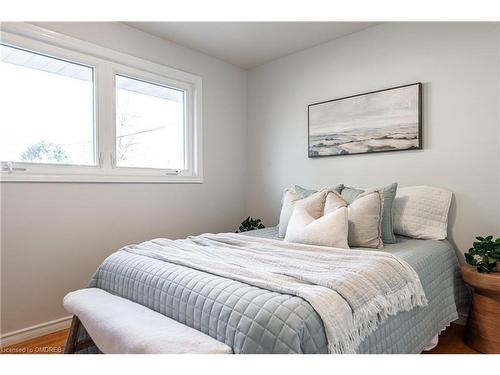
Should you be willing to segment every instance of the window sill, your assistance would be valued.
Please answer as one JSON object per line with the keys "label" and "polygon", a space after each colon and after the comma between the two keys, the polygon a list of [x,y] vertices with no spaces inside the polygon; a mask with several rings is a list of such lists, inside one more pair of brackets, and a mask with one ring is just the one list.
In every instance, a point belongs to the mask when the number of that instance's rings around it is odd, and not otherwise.
{"label": "window sill", "polygon": [[203,177],[199,176],[184,176],[180,175],[172,176],[134,176],[118,175],[114,176],[104,175],[82,175],[78,174],[72,175],[67,174],[63,175],[45,174],[0,174],[0,183],[25,183],[29,182],[34,183],[155,183],[178,184],[198,184],[203,183]]}

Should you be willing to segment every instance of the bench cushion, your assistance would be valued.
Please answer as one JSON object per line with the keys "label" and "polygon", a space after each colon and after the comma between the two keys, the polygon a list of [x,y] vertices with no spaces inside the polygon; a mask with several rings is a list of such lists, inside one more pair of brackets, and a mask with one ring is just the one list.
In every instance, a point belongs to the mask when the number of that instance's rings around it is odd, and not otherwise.
{"label": "bench cushion", "polygon": [[178,354],[182,353],[199,354],[228,354],[232,353],[231,347],[208,336],[197,330],[193,329],[141,305],[120,297],[111,294],[101,289],[95,288],[88,288],[71,292],[64,297],[63,304],[67,311],[77,316],[98,348],[104,353],[128,353],[133,354],[150,353]]}

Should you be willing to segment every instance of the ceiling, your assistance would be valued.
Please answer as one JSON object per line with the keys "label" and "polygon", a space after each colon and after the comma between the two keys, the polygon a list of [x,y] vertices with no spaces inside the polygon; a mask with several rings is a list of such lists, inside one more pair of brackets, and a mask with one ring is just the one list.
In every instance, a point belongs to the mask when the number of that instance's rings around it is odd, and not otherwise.
{"label": "ceiling", "polygon": [[286,55],[359,31],[376,24],[372,22],[126,22],[130,26],[173,42],[204,53],[245,69],[249,69]]}

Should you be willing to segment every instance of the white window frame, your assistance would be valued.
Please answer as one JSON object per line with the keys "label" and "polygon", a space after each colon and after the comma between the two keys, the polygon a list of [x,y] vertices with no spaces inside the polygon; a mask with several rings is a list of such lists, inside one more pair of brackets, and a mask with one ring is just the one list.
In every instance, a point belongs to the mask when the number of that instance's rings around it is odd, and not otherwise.
{"label": "white window frame", "polygon": [[[2,163],[0,175],[0,182],[96,182],[151,183],[203,183],[202,152],[202,78],[198,76],[70,37],[26,23],[1,24],[0,42],[5,44],[94,68],[94,132],[95,166],[31,163],[20,162]],[[115,75],[120,75],[182,90],[185,94],[185,169],[179,170],[152,168],[120,167],[115,166],[116,139],[115,91]]]}

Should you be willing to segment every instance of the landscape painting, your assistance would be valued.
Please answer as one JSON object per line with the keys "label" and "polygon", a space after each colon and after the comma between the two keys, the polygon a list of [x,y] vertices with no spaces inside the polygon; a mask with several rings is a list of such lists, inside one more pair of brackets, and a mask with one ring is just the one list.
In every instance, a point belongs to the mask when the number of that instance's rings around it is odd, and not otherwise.
{"label": "landscape painting", "polygon": [[309,140],[308,149],[309,157],[331,156],[417,149],[422,149],[421,83],[412,84],[308,105],[309,123]]}

